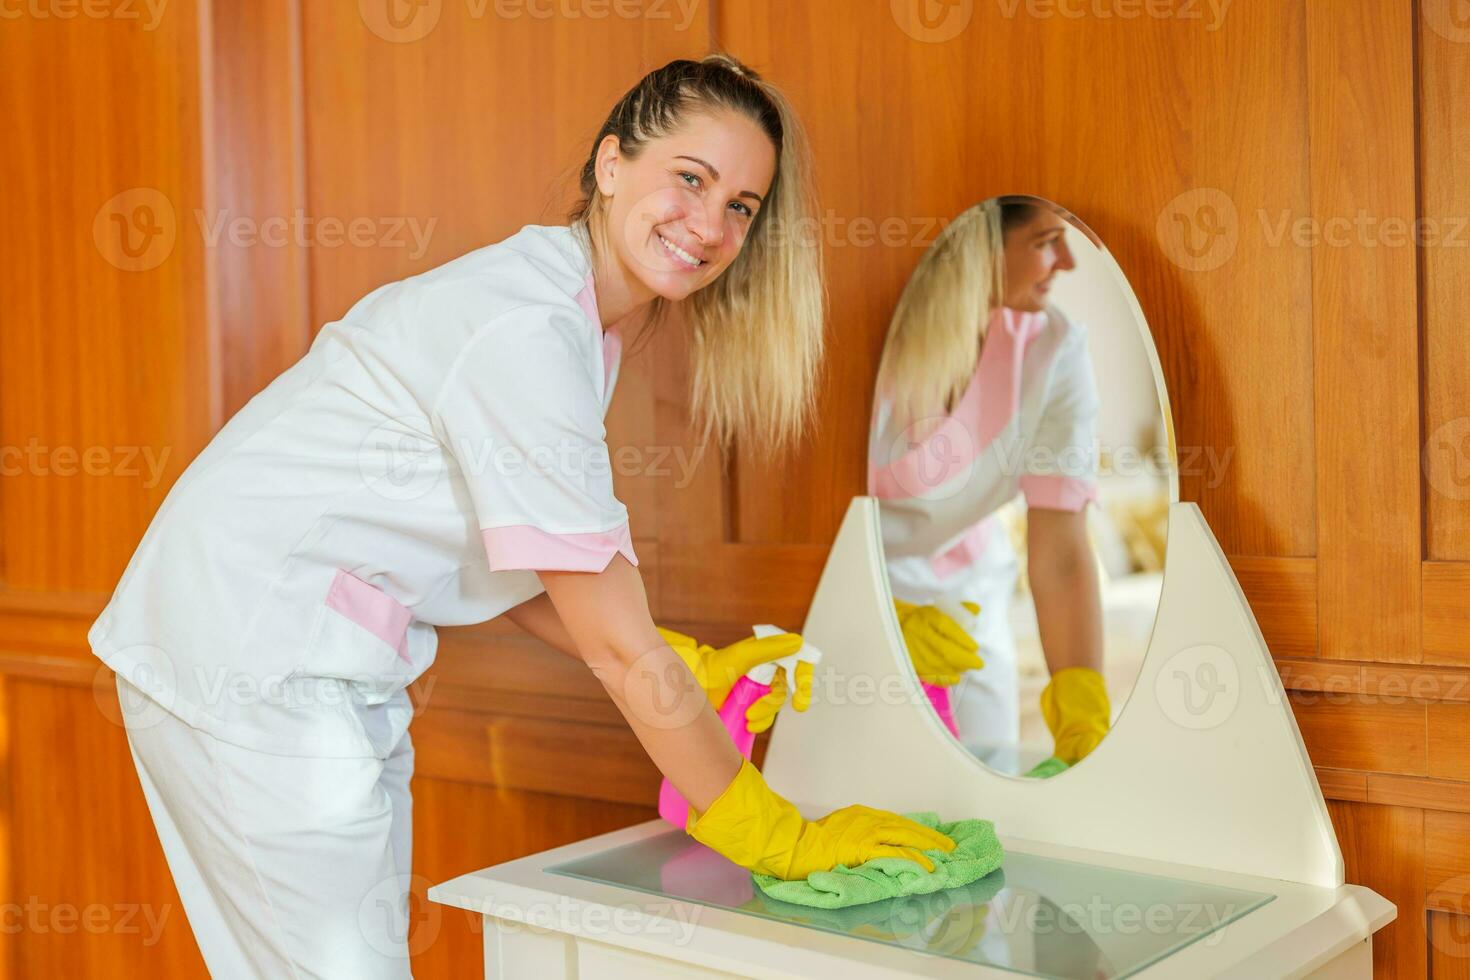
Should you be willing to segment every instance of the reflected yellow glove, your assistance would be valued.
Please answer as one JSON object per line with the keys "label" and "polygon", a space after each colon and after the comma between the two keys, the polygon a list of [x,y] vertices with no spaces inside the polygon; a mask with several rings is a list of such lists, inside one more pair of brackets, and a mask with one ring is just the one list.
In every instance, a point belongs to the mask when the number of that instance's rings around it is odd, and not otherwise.
{"label": "reflected yellow glove", "polygon": [[[755,666],[789,656],[799,650],[803,642],[799,634],[788,633],[766,638],[751,637],[719,649],[698,643],[693,637],[658,626],[661,636],[685,662],[717,712],[737,681]],[[789,695],[788,681],[784,668],[778,667],[771,683],[771,690],[746,710],[747,727],[756,734],[768,729]],[[792,706],[800,712],[809,708],[812,692],[813,665],[801,661],[797,666]]]}
{"label": "reflected yellow glove", "polygon": [[936,931],[923,948],[953,956],[962,956],[971,952],[977,947],[987,930],[988,903],[979,906],[967,905],[958,906],[945,916],[945,927]]}
{"label": "reflected yellow glove", "polygon": [[956,845],[952,838],[892,812],[859,805],[846,806],[814,821],[805,820],[795,806],[771,790],[750,760],[744,760],[734,779],[702,815],[690,804],[685,830],[689,835],[744,868],[786,880],[801,880],[814,871],[830,870],[840,863],[852,867],[876,857],[898,857],[913,860],[932,873],[934,865],[922,850],[952,851]]}
{"label": "reflected yellow glove", "polygon": [[[985,662],[977,654],[978,644],[962,626],[934,605],[917,605],[895,599],[895,607],[910,658],[920,679],[930,684],[949,687],[959,683],[963,671],[982,668]],[[963,606],[973,614],[978,614],[980,606],[966,601]]]}
{"label": "reflected yellow glove", "polygon": [[1110,705],[1102,676],[1095,670],[1085,667],[1069,667],[1053,675],[1040,697],[1041,713],[1054,738],[1055,746],[1053,755],[1070,766],[1091,753],[1107,734],[1110,726]]}

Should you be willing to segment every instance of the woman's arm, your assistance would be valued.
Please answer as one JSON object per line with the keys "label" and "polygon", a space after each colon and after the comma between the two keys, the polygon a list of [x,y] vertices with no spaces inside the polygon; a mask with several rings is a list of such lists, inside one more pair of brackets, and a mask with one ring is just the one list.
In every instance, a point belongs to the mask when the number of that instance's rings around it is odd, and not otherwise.
{"label": "woman's arm", "polygon": [[[744,759],[686,664],[659,635],[649,613],[646,594],[638,571],[619,553],[601,573],[540,571],[549,604],[573,648],[604,686],[656,766],[696,810],[703,813],[733,781]],[[547,626],[544,609],[531,609],[526,617],[534,625],[529,632]],[[550,628],[547,635],[535,634],[555,645]]]}
{"label": "woman's arm", "polygon": [[1086,511],[1069,511],[1039,507],[1028,509],[1027,520],[1028,579],[1033,597],[1044,656],[1052,675],[1068,667],[1087,667],[1101,673],[1103,662],[1101,600],[1094,556],[1086,532]]}
{"label": "woman's arm", "polygon": [[519,628],[557,650],[579,660],[583,659],[550,599],[550,595],[544,592],[508,610],[504,615]]}

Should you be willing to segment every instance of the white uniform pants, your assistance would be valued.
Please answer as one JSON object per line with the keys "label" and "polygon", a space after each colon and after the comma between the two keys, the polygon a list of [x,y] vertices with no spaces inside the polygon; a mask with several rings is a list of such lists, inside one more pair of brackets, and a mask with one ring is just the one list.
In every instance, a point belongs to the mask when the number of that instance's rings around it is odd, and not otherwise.
{"label": "white uniform pants", "polygon": [[128,738],[148,806],[186,914],[210,973],[219,980],[307,978],[409,978],[407,895],[410,878],[412,743],[406,734],[387,759],[341,759],[275,756],[230,744],[185,724],[119,675],[117,682]]}
{"label": "white uniform pants", "polygon": [[1020,737],[1020,716],[1018,658],[1010,618],[1016,580],[1014,575],[1002,575],[975,584],[965,597],[982,606],[973,635],[985,666],[978,670],[965,671],[951,695],[951,709],[963,742],[985,762],[1010,772],[1015,766],[1009,755],[1014,755]]}

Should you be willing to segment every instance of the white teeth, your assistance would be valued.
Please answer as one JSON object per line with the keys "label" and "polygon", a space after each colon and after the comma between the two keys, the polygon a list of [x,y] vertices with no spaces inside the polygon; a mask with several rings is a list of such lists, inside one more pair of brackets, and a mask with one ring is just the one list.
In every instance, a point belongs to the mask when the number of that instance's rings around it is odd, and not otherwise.
{"label": "white teeth", "polygon": [[696,258],[667,239],[660,235],[659,238],[669,252],[690,266],[697,267],[702,264],[702,260]]}

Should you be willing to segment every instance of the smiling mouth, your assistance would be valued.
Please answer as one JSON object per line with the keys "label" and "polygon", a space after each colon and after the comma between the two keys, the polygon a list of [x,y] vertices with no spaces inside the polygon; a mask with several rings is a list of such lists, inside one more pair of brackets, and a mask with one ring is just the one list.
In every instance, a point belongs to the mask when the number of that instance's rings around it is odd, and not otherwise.
{"label": "smiling mouth", "polygon": [[659,241],[663,244],[665,251],[681,265],[691,270],[701,268],[705,261],[695,257],[663,236],[658,234]]}

